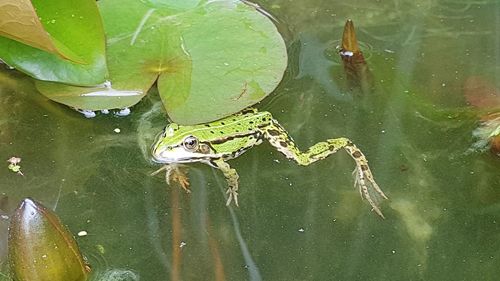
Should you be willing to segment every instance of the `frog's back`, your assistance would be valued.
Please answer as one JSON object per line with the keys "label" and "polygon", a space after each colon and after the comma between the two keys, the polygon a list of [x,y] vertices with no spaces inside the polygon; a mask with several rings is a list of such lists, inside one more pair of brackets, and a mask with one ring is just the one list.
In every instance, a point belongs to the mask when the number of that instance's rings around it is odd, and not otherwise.
{"label": "frog's back", "polygon": [[272,119],[270,112],[259,112],[253,109],[247,109],[240,113],[206,124],[202,124],[193,126],[189,129],[190,133],[197,136],[197,137],[206,141],[213,142],[233,137],[251,135],[261,131],[264,127],[268,126]]}

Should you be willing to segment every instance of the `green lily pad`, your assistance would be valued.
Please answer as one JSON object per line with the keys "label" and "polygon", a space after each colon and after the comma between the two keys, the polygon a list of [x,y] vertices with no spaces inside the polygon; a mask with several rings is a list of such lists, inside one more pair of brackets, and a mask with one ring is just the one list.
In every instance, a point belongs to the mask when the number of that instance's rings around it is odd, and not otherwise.
{"label": "green lily pad", "polygon": [[92,0],[67,1],[63,0],[33,0],[31,5],[24,0],[15,2],[10,5],[3,3],[1,7],[3,12],[14,18],[13,20],[3,17],[2,28],[2,34],[9,37],[0,37],[0,58],[10,65],[40,80],[54,81],[77,85],[95,85],[103,82],[107,73],[105,61],[105,47],[103,27],[96,3]]}
{"label": "green lily pad", "polygon": [[91,110],[99,110],[121,108],[128,107],[137,103],[143,98],[147,90],[148,89],[135,89],[132,87],[128,90],[115,90],[114,88],[104,85],[93,87],[79,87],[50,82],[38,81],[36,83],[37,89],[52,100],[78,109]]}
{"label": "green lily pad", "polygon": [[[203,1],[190,0],[183,3],[170,0],[152,0],[145,2],[134,0],[103,0],[99,2],[107,37],[107,61],[112,89],[128,91],[133,90],[146,92],[157,79],[160,95],[170,117],[173,121],[183,124],[189,124],[209,122],[237,112],[260,101],[276,87],[281,79],[287,64],[286,48],[282,38],[271,20],[259,12],[255,8],[235,0]],[[78,108],[93,110],[103,108],[87,107],[82,94],[92,92],[87,88],[80,88],[70,91],[74,94],[71,103],[65,103]],[[56,88],[63,86],[52,83],[39,88],[43,94],[50,98],[57,92]],[[118,108],[110,103],[106,103],[109,108]]]}

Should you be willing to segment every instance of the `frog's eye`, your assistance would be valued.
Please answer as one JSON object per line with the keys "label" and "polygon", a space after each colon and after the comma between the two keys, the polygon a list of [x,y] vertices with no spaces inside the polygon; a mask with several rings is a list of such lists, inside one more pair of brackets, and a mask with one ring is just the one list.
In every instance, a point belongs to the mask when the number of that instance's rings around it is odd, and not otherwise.
{"label": "frog's eye", "polygon": [[198,142],[197,138],[192,136],[189,136],[184,139],[183,144],[186,150],[193,151],[197,149],[198,147]]}

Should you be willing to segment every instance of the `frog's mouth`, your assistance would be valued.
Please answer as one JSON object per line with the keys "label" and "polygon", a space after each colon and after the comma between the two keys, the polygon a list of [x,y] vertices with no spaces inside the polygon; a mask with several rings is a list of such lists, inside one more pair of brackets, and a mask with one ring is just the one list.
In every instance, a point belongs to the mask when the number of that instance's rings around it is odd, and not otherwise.
{"label": "frog's mouth", "polygon": [[158,163],[162,164],[185,163],[201,162],[210,161],[212,157],[211,157],[206,154],[195,152],[189,152],[184,149],[180,146],[178,147],[170,147],[167,149],[157,150],[159,149],[153,150],[152,157],[152,161]]}
{"label": "frog's mouth", "polygon": [[184,163],[189,163],[201,161],[203,160],[199,160],[191,158],[181,158],[165,157],[154,155],[153,154],[152,161],[159,164],[165,164]]}
{"label": "frog's mouth", "polygon": [[161,164],[182,164],[199,162],[210,163],[211,160],[213,160],[213,157],[210,157],[206,155],[204,155],[200,157],[195,157],[175,158],[170,158],[172,157],[165,158],[160,156],[160,157],[153,155],[152,159],[151,160],[156,163]]}

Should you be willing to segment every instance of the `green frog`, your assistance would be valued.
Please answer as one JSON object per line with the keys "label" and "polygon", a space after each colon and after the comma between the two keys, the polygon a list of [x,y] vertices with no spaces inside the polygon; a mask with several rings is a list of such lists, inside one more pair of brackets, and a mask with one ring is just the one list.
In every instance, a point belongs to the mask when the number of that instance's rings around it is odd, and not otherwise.
{"label": "green frog", "polygon": [[272,116],[269,112],[260,112],[255,109],[251,108],[239,113],[211,123],[196,125],[179,125],[175,123],[169,124],[159,136],[152,150],[153,158],[155,162],[167,164],[201,162],[221,170],[228,183],[227,195],[228,193],[227,206],[233,201],[238,207],[238,181],[239,177],[237,171],[230,166],[226,161],[239,156],[254,146],[261,144],[264,139],[287,157],[300,165],[305,166],[325,158],[341,149],[345,150],[355,161],[356,167],[353,173],[355,184],[359,189],[362,198],[366,199],[376,213],[384,218],[373,195],[388,199],[375,181],[365,156],[349,139],[343,137],[332,139],[317,143],[304,152],[299,149],[287,132]]}

